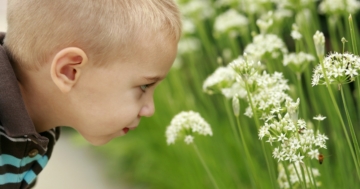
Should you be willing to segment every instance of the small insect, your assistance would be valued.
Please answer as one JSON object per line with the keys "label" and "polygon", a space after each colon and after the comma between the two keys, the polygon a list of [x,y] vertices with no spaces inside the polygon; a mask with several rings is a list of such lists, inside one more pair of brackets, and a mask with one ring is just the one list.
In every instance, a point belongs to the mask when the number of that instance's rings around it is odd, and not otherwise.
{"label": "small insect", "polygon": [[302,135],[303,134],[305,134],[302,132],[306,129],[304,128],[300,128],[298,131],[298,133]]}
{"label": "small insect", "polygon": [[323,155],[320,153],[319,152],[318,158],[319,164],[322,164],[324,159],[324,155]]}

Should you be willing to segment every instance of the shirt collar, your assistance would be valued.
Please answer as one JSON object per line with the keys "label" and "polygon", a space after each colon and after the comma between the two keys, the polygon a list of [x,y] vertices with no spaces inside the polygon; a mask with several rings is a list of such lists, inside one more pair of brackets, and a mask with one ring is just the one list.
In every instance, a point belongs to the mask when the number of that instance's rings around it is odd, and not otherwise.
{"label": "shirt collar", "polygon": [[13,137],[18,137],[22,136],[27,135],[41,145],[46,148],[48,140],[46,137],[42,137],[39,133],[37,133],[34,125],[26,109],[20,90],[17,79],[8,57],[6,52],[3,46],[2,47],[5,36],[5,33],[0,33],[0,121],[6,132],[8,136]]}

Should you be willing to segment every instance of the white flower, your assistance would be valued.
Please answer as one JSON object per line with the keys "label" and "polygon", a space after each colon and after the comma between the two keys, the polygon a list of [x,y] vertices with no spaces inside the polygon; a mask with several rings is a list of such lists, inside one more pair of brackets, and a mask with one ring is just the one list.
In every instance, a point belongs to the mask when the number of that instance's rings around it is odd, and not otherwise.
{"label": "white flower", "polygon": [[326,117],[321,115],[320,113],[319,115],[318,115],[315,117],[312,118],[315,120],[321,121],[325,119],[326,119]]}
{"label": "white flower", "polygon": [[274,12],[269,11],[266,17],[267,18],[261,19],[257,19],[256,23],[260,30],[262,34],[265,34],[269,27],[270,28],[273,24],[273,19],[271,18],[273,13]]}
{"label": "white flower", "polygon": [[190,144],[193,143],[194,137],[191,135],[187,135],[184,140],[186,144]]}
{"label": "white flower", "polygon": [[285,66],[289,66],[293,71],[301,73],[307,66],[310,62],[315,61],[315,57],[313,55],[302,52],[298,52],[300,53],[292,53],[286,54],[284,55],[283,64]]}
{"label": "white flower", "polygon": [[215,32],[223,33],[230,30],[230,29],[234,29],[237,30],[242,28],[243,27],[248,25],[248,18],[243,15],[239,13],[234,9],[230,9],[220,15],[217,16],[214,24],[214,28]]}
{"label": "white flower", "polygon": [[273,34],[262,34],[255,36],[252,43],[247,45],[245,48],[244,52],[248,54],[248,56],[252,58],[254,60],[261,60],[261,58],[267,54],[269,54],[272,58],[276,58],[280,56],[282,54],[286,54],[288,51],[286,47],[284,42],[277,36]]}
{"label": "white flower", "polygon": [[212,94],[217,92],[221,92],[222,89],[231,88],[234,83],[235,83],[237,74],[236,73],[232,68],[228,67],[218,67],[212,75],[208,76],[208,78],[204,81],[203,86],[203,91],[209,94]]}
{"label": "white flower", "polygon": [[330,14],[328,15],[335,14],[342,14],[340,13],[349,14],[355,14],[360,8],[360,2],[357,0],[323,0],[319,5],[319,12],[323,14]]}
{"label": "white flower", "polygon": [[286,139],[287,141],[286,135],[283,133],[281,133],[279,137],[278,135],[278,141],[281,141],[283,143]]}
{"label": "white flower", "polygon": [[296,30],[292,30],[291,33],[291,37],[295,40],[299,40],[303,37],[302,36],[300,32]]}
{"label": "white flower", "polygon": [[185,137],[185,142],[191,142],[189,141],[194,139],[188,136],[190,132],[191,134],[197,133],[201,135],[208,135],[212,136],[212,131],[210,125],[201,117],[199,113],[191,111],[187,111],[189,112],[181,112],[174,117],[169,125],[166,130],[167,143],[169,144],[173,144],[177,138],[181,137]]}
{"label": "white flower", "polygon": [[298,155],[294,155],[292,159],[295,163],[303,163],[302,158],[303,160],[304,156],[301,156],[299,152]]}
{"label": "white flower", "polygon": [[319,154],[319,153],[318,149],[312,149],[314,150],[310,150],[308,153],[309,157],[312,159],[317,159]]}

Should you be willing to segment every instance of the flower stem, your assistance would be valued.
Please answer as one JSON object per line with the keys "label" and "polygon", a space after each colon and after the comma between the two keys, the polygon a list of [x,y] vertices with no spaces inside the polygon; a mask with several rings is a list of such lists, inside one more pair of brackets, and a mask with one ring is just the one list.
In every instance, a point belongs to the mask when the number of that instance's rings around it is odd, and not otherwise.
{"label": "flower stem", "polygon": [[[300,95],[300,102],[302,102],[301,105],[300,103],[301,111],[301,115],[302,113],[301,117],[302,117],[306,120],[307,120],[307,116],[308,117],[306,113],[307,112],[306,107],[305,98],[304,92],[302,88],[302,82],[301,75],[300,73],[296,73],[298,83],[297,81],[297,83],[298,91]],[[301,101],[305,101],[303,102]]]}
{"label": "flower stem", "polygon": [[[351,13],[348,18],[350,31],[351,41],[351,42],[353,49],[353,53],[356,55],[358,55],[358,51],[356,41],[354,26],[354,22],[353,21]],[[360,101],[360,83],[359,79],[356,80],[357,86],[357,92],[358,96],[357,100]],[[357,105],[358,111],[358,118],[360,118],[360,104],[358,101]]]}
{"label": "flower stem", "polygon": [[[301,173],[303,180],[303,181],[305,188],[307,188],[306,175],[305,176],[304,166],[303,168],[299,162],[299,164]],[[306,166],[305,164],[305,168],[306,170]]]}
{"label": "flower stem", "polygon": [[360,179],[360,173],[358,164],[358,160],[356,158],[354,151],[353,146],[349,138],[348,132],[347,132],[345,124],[341,114],[340,110],[338,106],[331,88],[330,87],[330,82],[327,76],[326,71],[324,67],[323,61],[323,57],[319,57],[320,61],[320,63],[324,76],[324,78],[326,82],[326,86],[330,95],[331,99],[336,111],[341,122],[342,128],[346,138],[350,151],[352,155],[353,160],[355,164],[356,169],[358,178]]}
{"label": "flower stem", "polygon": [[[312,167],[308,166],[306,166],[305,162],[303,165],[304,165],[304,169],[305,169],[309,179],[309,182],[313,185],[313,189],[314,187],[317,188],[315,180],[315,177],[313,175],[312,170],[308,170],[311,169],[311,168]],[[307,163],[309,163],[309,165],[310,165],[309,161],[307,159]],[[306,183],[306,178],[305,181]]]}
{"label": "flower stem", "polygon": [[357,55],[358,55],[358,52],[356,43],[355,34],[353,21],[351,13],[349,17],[348,16],[350,30],[351,40],[353,49],[353,53]]}
{"label": "flower stem", "polygon": [[[252,173],[251,184],[252,184],[252,188],[256,188],[256,181],[254,181],[254,177],[255,179],[257,175],[253,172],[257,169],[254,169],[253,164],[251,161],[251,157],[247,149],[244,141],[242,136],[240,137],[239,135],[240,132],[241,134],[241,131],[239,131],[241,127],[240,128],[240,123],[238,123],[238,128],[236,128],[236,126],[232,116],[230,115],[233,115],[232,110],[229,105],[226,98],[223,98],[226,109],[227,114],[230,122],[233,133],[235,136],[236,141],[239,146],[240,149],[242,145],[245,151],[248,160],[252,166],[251,168],[249,167],[247,163],[244,163],[247,165],[248,171]],[[240,142],[240,139],[241,138],[242,142]]]}
{"label": "flower stem", "polygon": [[[261,140],[262,149],[264,154],[267,166],[273,187],[275,188],[276,186],[275,182],[276,180],[274,167],[272,163],[270,163],[270,158],[272,157],[269,157],[269,153],[267,153],[264,144],[265,143]],[[253,113],[253,117],[258,130],[260,127],[260,125],[256,110],[256,109],[252,101],[252,100],[248,83],[246,80],[245,83],[247,94],[248,100]]]}
{"label": "flower stem", "polygon": [[293,189],[292,183],[290,182],[291,178],[290,180],[290,174],[288,169],[288,165],[286,163],[286,166],[284,162],[282,162],[282,164],[286,174],[288,184],[289,184],[290,189]]}
{"label": "flower stem", "polygon": [[360,153],[360,150],[358,142],[354,128],[352,123],[351,118],[349,114],[348,107],[347,109],[346,101],[344,95],[343,89],[342,87],[340,88],[341,94],[341,95],[343,103],[347,118],[349,125],[350,130],[350,134],[351,134],[355,150],[356,155],[358,162],[358,166],[360,163],[360,158],[359,160],[360,156],[359,157]]}
{"label": "flower stem", "polygon": [[253,188],[257,188],[256,185],[256,181],[259,181],[256,176],[255,170],[256,170],[253,163],[251,156],[247,147],[245,139],[243,134],[242,127],[241,127],[239,118],[237,115],[237,124],[240,135],[240,136],[243,146],[247,160],[250,164],[250,171],[252,175],[252,179],[251,180]]}
{"label": "flower stem", "polygon": [[297,176],[299,180],[299,182],[302,187],[302,188],[306,188],[307,187],[303,185],[305,184],[303,183],[299,173],[296,167],[295,163],[292,164],[295,170]]}
{"label": "flower stem", "polygon": [[206,164],[201,155],[195,143],[193,143],[193,146],[201,162],[212,182],[214,186],[214,188],[219,189],[219,188],[214,178]]}

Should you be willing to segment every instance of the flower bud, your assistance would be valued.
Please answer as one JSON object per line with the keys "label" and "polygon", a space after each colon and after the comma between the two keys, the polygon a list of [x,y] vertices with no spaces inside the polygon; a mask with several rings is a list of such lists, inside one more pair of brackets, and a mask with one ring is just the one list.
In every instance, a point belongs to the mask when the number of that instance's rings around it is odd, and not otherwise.
{"label": "flower bud", "polygon": [[317,30],[313,37],[314,42],[316,50],[317,55],[320,59],[320,57],[324,57],[325,40],[324,34],[322,32],[318,31]]}
{"label": "flower bud", "polygon": [[232,103],[233,111],[235,116],[238,117],[240,112],[240,105],[238,95],[234,95],[233,100],[232,98]]}

